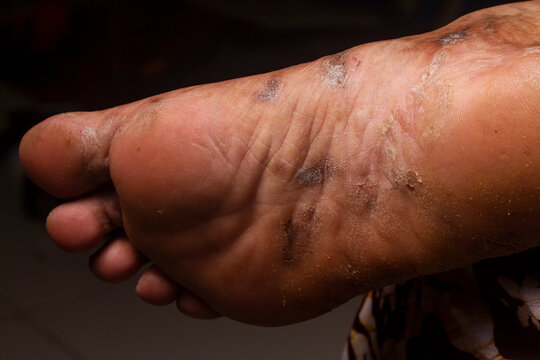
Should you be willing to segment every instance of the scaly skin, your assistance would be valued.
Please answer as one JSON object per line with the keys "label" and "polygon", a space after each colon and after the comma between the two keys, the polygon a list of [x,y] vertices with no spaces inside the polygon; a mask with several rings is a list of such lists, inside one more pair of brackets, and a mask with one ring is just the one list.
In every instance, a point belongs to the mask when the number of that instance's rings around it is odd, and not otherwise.
{"label": "scaly skin", "polygon": [[456,268],[488,257],[506,255],[538,245],[540,195],[540,5],[537,1],[497,7],[470,14],[439,30],[423,35],[364,45],[316,61],[267,74],[183,89],[104,111],[57,115],[38,125],[24,136],[20,150],[22,163],[31,179],[51,194],[72,200],[53,211],[48,220],[48,232],[61,247],[76,251],[96,245],[105,234],[122,228],[126,232],[93,257],[93,269],[102,279],[117,280],[132,276],[148,257],[156,266],[142,277],[138,293],[151,302],[165,303],[179,296],[180,309],[200,318],[222,314],[241,321],[265,325],[285,324],[314,317],[363,292],[415,276]]}

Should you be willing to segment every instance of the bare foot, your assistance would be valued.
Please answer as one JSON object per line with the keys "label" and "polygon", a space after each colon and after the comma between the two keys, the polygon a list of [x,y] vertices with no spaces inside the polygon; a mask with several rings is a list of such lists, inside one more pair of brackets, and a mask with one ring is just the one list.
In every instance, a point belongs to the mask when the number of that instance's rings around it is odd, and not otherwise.
{"label": "bare foot", "polygon": [[459,267],[489,257],[503,255],[539,245],[540,181],[540,2],[527,2],[498,7],[470,14],[439,30],[423,35],[360,46],[310,63],[267,74],[179,90],[104,111],[63,114],[48,119],[30,130],[21,141],[20,156],[29,177],[52,195],[72,200],[54,209],[47,221],[48,232],[60,247],[73,251],[90,249],[111,233],[113,238],[91,260],[93,272],[105,280],[118,281],[132,276],[149,258],[155,265],[143,274],[136,291],[149,302],[160,304],[177,300],[180,310],[197,317],[227,316],[245,322],[268,325],[284,324],[314,317],[363,292],[415,276]]}

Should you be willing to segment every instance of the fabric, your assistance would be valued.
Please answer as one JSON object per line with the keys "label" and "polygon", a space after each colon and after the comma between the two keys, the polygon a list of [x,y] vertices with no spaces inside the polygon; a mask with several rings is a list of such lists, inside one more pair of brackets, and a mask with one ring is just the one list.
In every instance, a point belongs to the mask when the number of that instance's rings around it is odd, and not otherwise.
{"label": "fabric", "polygon": [[368,293],[362,303],[350,332],[343,359],[366,360],[421,360],[425,359],[450,360],[500,360],[504,359],[521,360],[540,360],[540,247],[523,253],[506,257],[486,260],[474,265],[449,272],[414,279]]}

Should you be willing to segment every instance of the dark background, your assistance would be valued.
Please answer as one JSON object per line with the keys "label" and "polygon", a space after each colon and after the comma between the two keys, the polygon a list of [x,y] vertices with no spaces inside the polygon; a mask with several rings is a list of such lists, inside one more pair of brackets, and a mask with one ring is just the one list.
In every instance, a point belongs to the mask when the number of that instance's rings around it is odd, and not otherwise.
{"label": "dark background", "polygon": [[[177,88],[269,71],[311,60],[366,42],[410,35],[435,29],[470,11],[505,2],[480,0],[382,0],[378,1],[352,0],[281,0],[265,1],[243,0],[114,1],[94,0],[65,1],[57,0],[25,1],[3,0],[0,6],[0,41],[2,48],[0,63],[1,109],[8,109],[0,129],[19,127],[19,132],[43,116],[62,111],[102,109]],[[18,100],[10,104],[10,93],[17,94]],[[11,141],[19,138],[10,132]]]}
{"label": "dark background", "polygon": [[433,30],[470,11],[499,4],[506,1],[464,0],[429,1],[425,0],[317,0],[309,1],[277,0],[269,1],[239,0],[117,1],[3,0],[0,7],[0,227],[0,359],[252,359],[321,359],[338,358],[357,304],[357,300],[319,319],[286,328],[264,329],[246,326],[226,320],[211,322],[194,321],[178,315],[172,307],[161,309],[145,305],[133,295],[133,281],[117,286],[105,285],[92,278],[85,265],[88,254],[65,255],[48,240],[43,228],[44,216],[56,202],[31,185],[24,177],[17,156],[18,140],[28,128],[50,115],[65,111],[102,109],[182,87],[260,73],[312,60],[366,42],[399,37]]}

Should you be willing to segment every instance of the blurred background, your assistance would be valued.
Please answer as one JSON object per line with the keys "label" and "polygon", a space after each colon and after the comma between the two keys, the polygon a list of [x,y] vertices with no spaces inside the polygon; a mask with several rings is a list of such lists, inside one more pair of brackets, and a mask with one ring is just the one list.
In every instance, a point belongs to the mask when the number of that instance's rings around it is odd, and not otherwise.
{"label": "blurred background", "polygon": [[365,42],[393,38],[433,30],[468,12],[509,1],[465,0],[430,1],[426,0],[316,0],[310,1],[276,0],[271,1],[235,0],[120,1],[2,0],[0,8],[0,226],[0,359],[338,359],[360,299],[356,299],[322,317],[292,326],[268,329],[245,325],[224,319],[213,321],[196,321],[183,316],[171,306],[158,308],[144,304],[134,293],[135,281],[113,286],[99,282],[87,270],[88,253],[69,255],[56,248],[44,232],[44,218],[57,201],[36,188],[24,177],[17,155],[18,142],[25,131],[46,117],[59,112],[102,109],[182,87],[260,73],[312,60]]}

